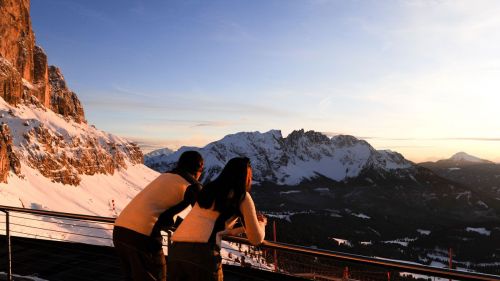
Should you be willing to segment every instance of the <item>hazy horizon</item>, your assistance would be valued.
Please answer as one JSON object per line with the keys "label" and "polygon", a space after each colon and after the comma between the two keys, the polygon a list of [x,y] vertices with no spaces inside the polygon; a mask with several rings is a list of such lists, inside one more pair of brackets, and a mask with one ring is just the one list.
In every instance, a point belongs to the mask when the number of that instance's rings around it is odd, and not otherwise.
{"label": "hazy horizon", "polygon": [[[416,163],[430,161],[434,162],[438,160],[447,159],[460,152],[464,152],[470,155],[478,157],[484,160],[488,160],[496,163],[500,163],[500,158],[494,159],[484,155],[476,154],[461,150],[453,150],[456,148],[460,148],[460,145],[452,146],[438,154],[434,156],[424,157],[413,156],[408,156],[406,149],[415,150],[415,146],[399,146],[395,145],[390,147],[386,147],[374,145],[374,143],[392,141],[401,143],[406,142],[447,142],[448,145],[452,142],[471,142],[475,141],[480,142],[491,141],[495,142],[498,140],[485,140],[463,139],[429,139],[423,140],[401,139],[391,139],[376,137],[365,137],[353,136],[361,140],[365,140],[376,149],[381,150],[388,149],[402,154],[407,159]],[[192,146],[201,148],[210,143],[223,139],[222,138],[212,140],[206,143],[192,144],[172,143],[163,145],[161,141],[156,142],[152,141],[145,142],[140,139],[131,139],[137,142],[142,151],[146,154],[155,150],[166,148],[175,151],[184,146]],[[329,137],[332,137],[338,135],[342,135],[341,133],[323,132],[319,132]],[[284,133],[282,132],[282,136],[287,137],[290,132]],[[422,149],[433,147],[431,146],[422,146]],[[272,129],[276,131],[280,129]],[[306,128],[305,131],[309,131]]]}
{"label": "hazy horizon", "polygon": [[415,162],[447,158],[459,151],[500,163],[500,124],[497,111],[500,88],[500,33],[500,1],[433,1],[429,0],[357,1],[320,0],[298,1],[155,1],[127,0],[117,1],[31,0],[32,23],[37,42],[47,52],[49,63],[60,67],[71,89],[76,92],[83,104],[87,120],[98,128],[139,142],[145,150],[163,147],[202,146],[232,133],[281,129],[284,136],[296,129],[351,135],[366,140],[377,149],[390,149]]}

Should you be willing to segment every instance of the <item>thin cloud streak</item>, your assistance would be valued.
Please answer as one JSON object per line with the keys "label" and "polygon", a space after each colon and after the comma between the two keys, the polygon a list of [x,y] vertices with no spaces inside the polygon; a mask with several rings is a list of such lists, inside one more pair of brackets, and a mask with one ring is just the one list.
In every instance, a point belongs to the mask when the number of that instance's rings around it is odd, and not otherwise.
{"label": "thin cloud streak", "polygon": [[206,138],[202,136],[200,137],[195,137],[180,139],[163,139],[165,140],[143,138],[130,136],[126,138],[133,141],[138,144],[143,153],[145,154],[158,149],[168,148],[174,151],[184,146],[193,147],[203,147],[209,143],[210,143],[216,140],[212,139]]}
{"label": "thin cloud streak", "polygon": [[[367,136],[354,136],[359,139],[370,140],[374,140],[397,141],[484,141],[493,142],[500,141],[500,137],[454,137],[432,138],[405,138],[389,137]],[[340,135],[351,135],[345,133],[335,132],[323,131],[321,133],[329,137]]]}
{"label": "thin cloud streak", "polygon": [[131,109],[139,111],[155,111],[186,112],[195,112],[201,114],[204,112],[219,113],[242,113],[278,117],[297,116],[297,113],[286,109],[281,109],[255,104],[249,104],[231,102],[217,101],[197,100],[196,98],[190,99],[173,99],[169,102],[149,101],[144,101],[120,99],[104,99],[101,97],[96,97],[85,100],[85,105],[97,108],[105,108],[106,110],[127,111],[131,110]]}
{"label": "thin cloud streak", "polygon": [[202,122],[194,125],[191,127],[226,127],[236,124],[233,122],[215,121],[211,121],[207,122]]}

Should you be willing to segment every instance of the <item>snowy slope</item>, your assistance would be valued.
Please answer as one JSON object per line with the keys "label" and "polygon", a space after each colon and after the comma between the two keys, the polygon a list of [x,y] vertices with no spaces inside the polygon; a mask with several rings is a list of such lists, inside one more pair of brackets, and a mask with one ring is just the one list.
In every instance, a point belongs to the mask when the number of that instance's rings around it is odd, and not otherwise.
{"label": "snowy slope", "polygon": [[217,175],[229,159],[239,156],[245,156],[251,159],[255,181],[267,181],[280,184],[295,185],[305,180],[322,176],[338,181],[356,177],[365,169],[372,168],[383,171],[390,171],[402,169],[411,169],[414,165],[399,154],[391,151],[377,151],[365,141],[357,139],[351,136],[337,136],[330,138],[318,132],[301,130],[293,132],[284,138],[279,130],[272,130],[266,133],[254,132],[244,132],[228,135],[219,141],[213,142],[202,148],[183,147],[174,153],[150,157],[149,163],[154,162],[153,168],[159,171],[165,171],[171,168],[182,152],[192,149],[199,150],[205,160],[205,170],[204,179],[211,179]]}
{"label": "snowy slope", "polygon": [[[31,105],[19,105],[15,107],[8,104],[0,97],[0,121],[9,126],[13,141],[13,150],[19,158],[21,163],[21,174],[17,175],[11,171],[8,176],[7,183],[0,183],[0,205],[31,208],[42,208],[48,210],[104,216],[111,216],[109,201],[114,200],[117,213],[139,191],[148,183],[156,177],[158,173],[141,164],[134,164],[135,160],[131,157],[129,149],[131,145],[127,140],[99,130],[94,127],[84,123],[76,123],[61,116],[49,110]],[[64,184],[53,178],[44,176],[40,169],[44,167],[34,166],[30,159],[34,157],[45,157],[50,156],[59,161],[59,155],[65,155],[66,159],[73,159],[74,163],[63,167],[70,169],[78,165],[80,153],[86,150],[90,151],[94,155],[97,150],[104,155],[115,153],[109,151],[119,151],[122,155],[123,165],[117,165],[110,172],[104,173],[97,169],[95,173],[88,172],[78,174],[78,171],[73,171],[80,179],[79,184],[75,185]],[[42,127],[51,135],[58,136],[61,141],[56,148],[47,146],[47,144],[39,142],[39,138],[29,138],[25,137],[36,127]],[[69,145],[77,138],[81,140],[93,139],[93,147],[87,149],[81,145]],[[52,140],[51,145],[56,141]]]}

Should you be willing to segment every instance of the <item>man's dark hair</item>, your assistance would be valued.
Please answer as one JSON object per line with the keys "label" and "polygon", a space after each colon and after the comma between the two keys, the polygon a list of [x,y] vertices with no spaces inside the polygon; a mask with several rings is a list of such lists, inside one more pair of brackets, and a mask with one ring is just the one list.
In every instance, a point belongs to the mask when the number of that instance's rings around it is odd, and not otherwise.
{"label": "man's dark hair", "polygon": [[199,152],[190,150],[191,151],[186,151],[182,153],[177,163],[175,170],[185,172],[190,174],[193,175],[193,176],[203,168],[203,164],[204,162],[202,156]]}

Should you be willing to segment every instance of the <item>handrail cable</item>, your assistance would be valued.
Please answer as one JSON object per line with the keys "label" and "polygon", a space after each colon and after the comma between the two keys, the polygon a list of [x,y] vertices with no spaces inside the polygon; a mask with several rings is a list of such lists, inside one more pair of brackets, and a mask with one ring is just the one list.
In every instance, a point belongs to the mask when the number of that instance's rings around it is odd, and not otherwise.
{"label": "handrail cable", "polygon": [[23,208],[0,205],[0,210],[24,213],[43,215],[53,217],[58,217],[70,219],[90,221],[94,222],[109,223],[114,223],[116,218],[104,217],[100,216],[86,215],[70,213],[50,211]]}
{"label": "handrail cable", "polygon": [[[82,228],[86,228],[102,230],[112,230],[112,228],[107,228],[91,226],[75,224],[68,223],[62,222],[52,222],[46,221],[42,219],[30,218],[28,217],[11,215],[12,218],[16,218],[28,220],[37,221],[47,223],[49,223],[61,225],[65,225],[77,227]],[[0,223],[1,223],[6,221],[0,221]],[[104,225],[105,223],[101,223]],[[106,223],[106,224],[110,224],[108,223]]]}
{"label": "handrail cable", "polygon": [[24,224],[10,223],[12,225],[22,226],[24,227],[42,230],[50,231],[59,233],[75,235],[93,238],[103,239],[108,240],[112,240],[112,238],[108,237],[95,236],[87,234],[82,234],[64,231],[57,230],[45,228],[38,227],[25,225]]}

